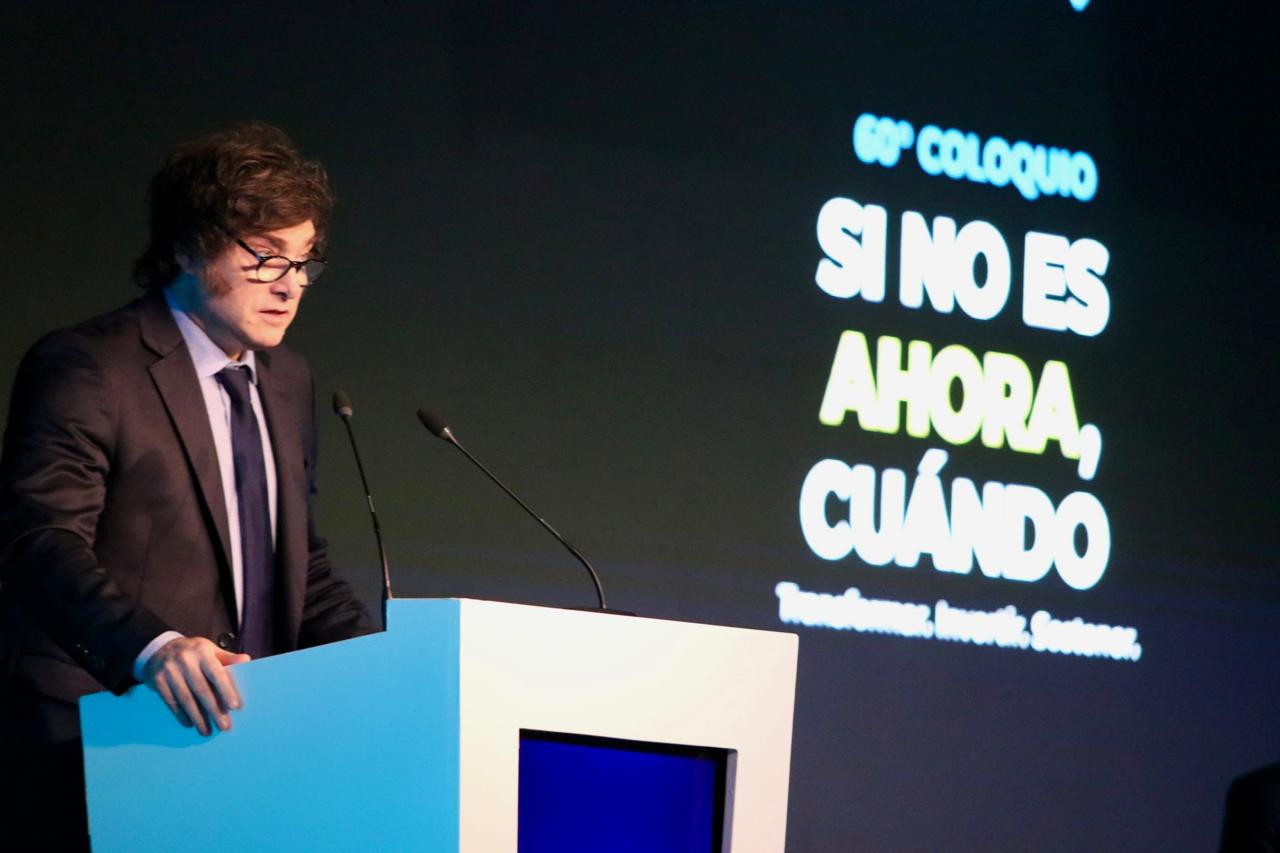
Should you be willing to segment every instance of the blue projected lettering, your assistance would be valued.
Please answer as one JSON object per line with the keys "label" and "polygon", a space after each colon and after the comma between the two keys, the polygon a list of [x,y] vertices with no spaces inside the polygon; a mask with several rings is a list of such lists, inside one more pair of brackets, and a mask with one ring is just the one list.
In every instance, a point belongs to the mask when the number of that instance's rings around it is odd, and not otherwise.
{"label": "blue projected lettering", "polygon": [[1096,165],[1089,153],[1017,141],[1011,142],[999,136],[991,136],[984,141],[977,133],[926,125],[917,132],[910,122],[864,113],[854,122],[852,136],[854,154],[862,163],[894,167],[904,151],[914,148],[919,166],[926,174],[999,187],[1012,186],[1026,199],[1033,200],[1045,196],[1071,197],[1086,203],[1096,195],[1099,179]]}

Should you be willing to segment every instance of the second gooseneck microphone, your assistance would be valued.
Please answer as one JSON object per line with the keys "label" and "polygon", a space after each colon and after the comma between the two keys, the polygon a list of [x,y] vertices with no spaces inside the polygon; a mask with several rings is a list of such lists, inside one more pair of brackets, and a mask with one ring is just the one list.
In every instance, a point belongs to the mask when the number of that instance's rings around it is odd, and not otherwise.
{"label": "second gooseneck microphone", "polygon": [[333,393],[333,406],[335,413],[342,419],[348,435],[371,517],[383,576],[383,628],[386,629],[386,609],[387,601],[393,598],[387,558],[381,532],[380,526],[351,424],[353,412],[350,400],[345,393],[339,390]]}
{"label": "second gooseneck microphone", "polygon": [[546,521],[536,513],[459,442],[450,429],[440,417],[423,409],[418,409],[417,416],[422,424],[434,435],[451,444],[460,451],[545,529],[561,543],[588,571],[594,585],[600,610],[607,610],[606,600],[600,580],[596,572],[584,556]]}

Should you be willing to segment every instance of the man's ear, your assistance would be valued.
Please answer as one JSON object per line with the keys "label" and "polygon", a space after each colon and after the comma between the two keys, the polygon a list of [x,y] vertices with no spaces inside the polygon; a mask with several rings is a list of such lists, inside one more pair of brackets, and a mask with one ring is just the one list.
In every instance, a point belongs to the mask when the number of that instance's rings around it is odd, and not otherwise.
{"label": "man's ear", "polygon": [[204,264],[195,260],[191,255],[184,251],[180,250],[175,250],[174,255],[175,260],[182,272],[188,275],[196,276]]}

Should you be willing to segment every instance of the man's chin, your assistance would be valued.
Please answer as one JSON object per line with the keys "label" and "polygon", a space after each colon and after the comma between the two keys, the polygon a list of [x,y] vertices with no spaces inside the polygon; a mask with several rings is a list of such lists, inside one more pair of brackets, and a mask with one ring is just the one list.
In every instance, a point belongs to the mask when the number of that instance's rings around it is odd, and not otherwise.
{"label": "man's chin", "polygon": [[279,334],[261,335],[257,336],[252,340],[246,342],[248,349],[256,351],[269,350],[279,346],[282,343],[285,336],[282,330]]}

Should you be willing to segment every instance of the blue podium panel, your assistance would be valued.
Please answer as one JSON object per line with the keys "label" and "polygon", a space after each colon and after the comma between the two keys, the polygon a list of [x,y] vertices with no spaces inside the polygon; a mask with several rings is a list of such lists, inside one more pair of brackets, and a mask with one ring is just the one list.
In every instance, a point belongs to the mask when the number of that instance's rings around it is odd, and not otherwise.
{"label": "blue podium panel", "polygon": [[242,851],[391,849],[456,850],[458,845],[458,601],[415,602],[422,619],[403,620],[394,634],[380,634],[256,661],[232,669],[244,701],[243,710],[232,714],[233,730],[206,737],[179,725],[152,690],[137,687],[123,698],[100,693],[81,700],[91,839],[95,851]]}

